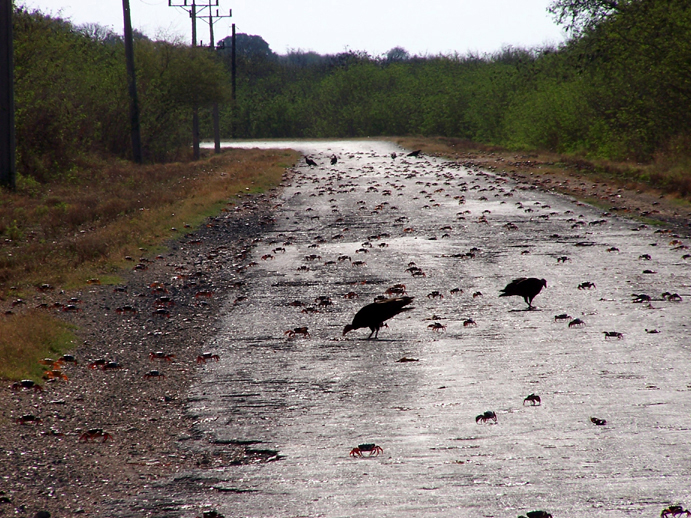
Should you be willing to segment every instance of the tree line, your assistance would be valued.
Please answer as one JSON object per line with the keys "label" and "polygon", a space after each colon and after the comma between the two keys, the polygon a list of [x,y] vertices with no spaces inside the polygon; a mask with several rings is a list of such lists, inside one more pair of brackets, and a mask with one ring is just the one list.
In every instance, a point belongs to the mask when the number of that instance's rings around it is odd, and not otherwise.
{"label": "tree line", "polygon": [[[661,155],[688,158],[691,129],[691,4],[685,0],[554,0],[550,10],[569,32],[569,40],[558,46],[527,49],[508,47],[494,53],[412,56],[399,46],[380,57],[356,50],[329,56],[296,50],[277,56],[260,36],[237,35],[237,101],[232,103],[229,95],[232,41],[225,37],[214,52],[178,43],[136,38],[135,47],[145,160],[151,161],[173,160],[187,154],[191,140],[190,117],[193,104],[201,105],[202,137],[211,139],[211,119],[204,107],[214,101],[221,102],[221,125],[223,138],[370,137],[389,135],[449,136],[517,149],[540,149],[615,160],[650,161]],[[19,8],[15,15],[15,35],[18,171],[40,179],[67,172],[83,154],[100,153],[126,158],[130,150],[124,52],[121,38],[97,26],[75,27],[68,22]]]}
{"label": "tree line", "polygon": [[688,148],[691,125],[691,4],[687,0],[557,0],[550,6],[555,18],[570,31],[570,39],[560,46],[527,49],[508,47],[490,55],[463,55],[409,56],[404,49],[394,48],[384,56],[374,57],[362,52],[349,52],[329,57],[296,51],[282,57],[266,52],[238,53],[238,102],[234,114],[227,111],[225,133],[240,137],[358,137],[388,135],[415,135],[456,137],[518,149],[541,149],[618,160],[649,161],[658,153],[678,153]]}
{"label": "tree line", "polygon": [[[129,111],[123,37],[97,25],[75,26],[67,21],[23,8],[16,8],[13,19],[14,39],[17,169],[19,174],[43,181],[68,175],[72,168],[93,156],[131,158]],[[205,49],[191,47],[178,42],[154,41],[135,33],[135,55],[144,159],[149,162],[174,160],[188,154],[191,141],[191,112],[193,104],[203,105],[228,98],[229,80],[224,65]]]}

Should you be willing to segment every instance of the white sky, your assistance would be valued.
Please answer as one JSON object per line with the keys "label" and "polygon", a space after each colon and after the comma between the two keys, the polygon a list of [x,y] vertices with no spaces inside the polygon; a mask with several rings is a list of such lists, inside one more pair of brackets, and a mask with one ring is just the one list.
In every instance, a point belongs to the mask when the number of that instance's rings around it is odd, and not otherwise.
{"label": "white sky", "polygon": [[[258,35],[268,42],[274,52],[284,54],[290,49],[310,50],[323,54],[341,52],[345,50],[364,50],[373,55],[379,55],[396,46],[402,46],[412,54],[465,53],[469,51],[484,53],[500,50],[503,45],[530,47],[562,42],[565,36],[546,11],[552,0],[428,0],[424,3],[405,0],[350,0],[346,2],[333,0],[218,0],[221,13],[226,14],[232,7],[233,17],[219,20],[213,29],[216,41],[230,34],[231,23],[236,23],[236,32]],[[38,9],[46,14],[59,15],[77,24],[98,23],[122,34],[122,2],[118,0],[17,0],[17,4]],[[130,0],[133,27],[152,37],[179,38],[189,41],[191,37],[191,22],[188,14],[181,9],[168,6],[168,0]],[[198,22],[198,39],[208,44],[209,38],[208,23]],[[195,0],[199,4],[207,4],[216,0]],[[185,0],[174,0],[175,4]]]}

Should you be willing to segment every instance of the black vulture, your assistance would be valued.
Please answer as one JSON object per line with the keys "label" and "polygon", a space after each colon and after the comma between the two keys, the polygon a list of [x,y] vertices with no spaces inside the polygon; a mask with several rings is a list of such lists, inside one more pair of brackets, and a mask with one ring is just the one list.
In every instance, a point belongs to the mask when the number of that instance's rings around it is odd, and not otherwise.
{"label": "black vulture", "polygon": [[407,156],[410,157],[419,157],[422,151],[423,150],[418,149],[418,150],[413,151],[408,154]]}
{"label": "black vulture", "polygon": [[540,292],[542,288],[547,286],[547,283],[545,279],[530,278],[517,278],[510,282],[500,293],[499,297],[512,296],[522,296],[528,305],[530,310],[533,308],[532,301]]}
{"label": "black vulture", "polygon": [[338,160],[338,157],[335,155],[334,154],[331,158],[331,162],[330,160],[331,165],[336,165]]}
{"label": "black vulture", "polygon": [[313,160],[308,157],[305,157],[306,162],[308,166],[318,166],[318,164]]}
{"label": "black vulture", "polygon": [[369,340],[374,333],[376,340],[379,329],[383,326],[384,322],[402,312],[414,309],[410,307],[404,307],[413,302],[413,297],[406,296],[404,297],[393,298],[369,304],[360,309],[353,319],[352,323],[344,327],[343,335],[354,329],[369,327],[371,332],[368,338]]}

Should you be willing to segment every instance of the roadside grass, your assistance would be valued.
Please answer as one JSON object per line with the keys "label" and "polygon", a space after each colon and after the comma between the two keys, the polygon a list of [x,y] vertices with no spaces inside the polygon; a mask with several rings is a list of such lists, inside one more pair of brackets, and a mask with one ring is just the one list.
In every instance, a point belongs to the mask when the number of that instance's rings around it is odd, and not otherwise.
{"label": "roadside grass", "polygon": [[41,377],[44,371],[38,361],[46,357],[57,358],[74,347],[76,342],[73,332],[73,327],[37,310],[33,310],[19,315],[15,315],[10,319],[0,319],[0,378],[9,380],[32,379],[37,382],[43,383]]}
{"label": "roadside grass", "polygon": [[393,141],[404,148],[413,150],[420,149],[425,153],[430,154],[437,154],[447,156],[452,156],[455,154],[476,153],[480,152],[485,153],[503,150],[495,146],[490,146],[464,139],[451,138],[447,137],[396,137],[388,139]]}
{"label": "roadside grass", "polygon": [[564,155],[540,151],[514,151],[496,146],[487,145],[466,140],[443,137],[429,138],[417,137],[391,139],[407,149],[421,149],[426,153],[439,155],[457,159],[464,155],[477,153],[492,154],[507,160],[529,160],[541,162],[540,168],[531,169],[532,174],[563,173],[593,182],[602,182],[615,186],[632,190],[654,191],[667,197],[668,202],[687,210],[691,209],[691,158],[679,153],[660,153],[653,162],[647,164],[619,163],[603,160],[591,160],[576,156]]}
{"label": "roadside grass", "polygon": [[572,156],[554,155],[542,153],[539,159],[549,161],[554,167],[564,170],[573,171],[592,180],[613,183],[620,187],[631,189],[653,189],[677,199],[691,201],[691,164],[687,165],[680,163],[670,167],[665,160],[657,160],[651,163],[645,164],[618,163],[602,160],[588,160]]}
{"label": "roadside grass", "polygon": [[88,279],[97,278],[103,283],[117,283],[117,272],[126,265],[126,255],[134,259],[161,251],[166,241],[181,236],[199,226],[206,217],[219,213],[224,206],[237,200],[237,194],[263,192],[278,185],[286,167],[294,164],[298,156],[295,152],[287,150],[252,150],[232,149],[196,162],[137,166],[129,163],[93,163],[83,166],[64,181],[42,184],[22,179],[18,193],[0,192],[0,299],[33,291],[36,286],[46,283],[68,289],[84,285]]}
{"label": "roadside grass", "polygon": [[[0,301],[19,298],[31,299],[37,292],[36,288],[43,284],[66,290],[77,289],[89,283],[116,284],[123,282],[118,273],[133,265],[126,257],[135,260],[163,252],[168,242],[198,228],[208,216],[217,215],[241,199],[239,195],[261,193],[278,186],[287,167],[294,165],[300,154],[290,150],[256,150],[230,149],[221,154],[208,156],[197,162],[136,166],[130,163],[92,161],[77,168],[68,179],[44,184],[22,178],[17,192],[0,191]],[[0,378],[15,380],[29,378],[39,381],[43,371],[37,361],[43,357],[62,354],[75,346],[73,329],[54,317],[30,309],[4,317],[0,314]]]}

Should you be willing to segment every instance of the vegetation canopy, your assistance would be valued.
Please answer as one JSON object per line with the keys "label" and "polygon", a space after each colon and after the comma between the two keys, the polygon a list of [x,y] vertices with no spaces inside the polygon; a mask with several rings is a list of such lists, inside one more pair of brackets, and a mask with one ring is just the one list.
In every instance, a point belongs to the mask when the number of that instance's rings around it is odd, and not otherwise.
{"label": "vegetation canopy", "polygon": [[[67,21],[18,7],[14,16],[16,132],[19,174],[43,182],[70,174],[88,155],[129,158],[131,152],[126,72],[123,39],[108,29],[92,24],[77,28]],[[175,42],[153,41],[140,34],[136,34],[135,57],[141,116],[144,155],[147,162],[176,160],[187,156],[191,138],[191,107],[195,102],[202,105],[227,99],[229,80],[224,67],[206,49],[194,48]]]}
{"label": "vegetation canopy", "polygon": [[[541,149],[596,158],[642,162],[658,160],[685,168],[691,124],[691,4],[683,0],[555,0],[549,10],[572,36],[563,45],[529,49],[507,47],[492,54],[412,56],[402,47],[396,47],[379,57],[352,51],[330,56],[296,50],[277,56],[251,36],[253,51],[240,49],[244,42],[238,38],[238,101],[233,111],[229,105],[223,117],[225,135],[252,138],[275,137],[360,137],[388,135],[414,135],[455,137],[515,149]],[[222,54],[228,67],[231,44],[226,39]]]}
{"label": "vegetation canopy", "polygon": [[[691,134],[691,6],[687,0],[555,0],[548,9],[571,36],[563,45],[529,49],[508,47],[491,54],[410,55],[403,47],[395,47],[378,57],[356,50],[327,56],[295,49],[278,56],[259,35],[237,34],[237,102],[229,99],[232,41],[229,36],[219,41],[215,52],[174,42],[154,41],[138,34],[135,46],[145,160],[153,163],[189,158],[191,139],[191,106],[199,104],[203,139],[213,136],[209,104],[220,102],[222,138],[324,138],[398,136],[438,136],[464,139],[514,150],[542,150],[604,160],[658,163],[658,171],[676,185],[688,184]],[[68,178],[89,154],[129,159],[130,145],[123,42],[119,36],[97,25],[76,27],[66,21],[19,7],[15,15],[18,166],[19,175],[43,182],[55,177]]]}

